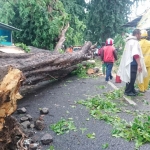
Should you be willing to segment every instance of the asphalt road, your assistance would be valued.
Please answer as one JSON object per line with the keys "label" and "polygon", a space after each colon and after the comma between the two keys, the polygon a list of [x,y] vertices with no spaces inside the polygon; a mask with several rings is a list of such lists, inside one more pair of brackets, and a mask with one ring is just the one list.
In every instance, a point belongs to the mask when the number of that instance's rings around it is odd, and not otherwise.
{"label": "asphalt road", "polygon": [[[46,128],[42,131],[36,131],[35,137],[40,140],[41,136],[46,133],[50,133],[53,137],[53,145],[56,150],[102,150],[102,145],[108,143],[108,147],[107,150],[134,150],[134,142],[129,142],[121,138],[116,138],[111,136],[112,126],[103,121],[96,120],[89,115],[88,111],[85,106],[79,105],[74,105],[76,101],[88,98],[86,97],[92,96],[106,92],[114,90],[105,82],[103,78],[93,78],[83,79],[75,77],[69,77],[61,81],[56,81],[55,83],[47,85],[46,87],[26,96],[26,97],[18,101],[18,107],[25,107],[30,115],[35,119],[39,117],[39,109],[44,107],[48,107],[50,112],[44,118],[46,124]],[[75,126],[76,126],[77,130],[76,132],[72,131],[66,134],[61,135],[57,135],[48,127],[52,124],[55,123],[62,118],[73,118]],[[125,119],[130,121],[134,118],[128,114],[121,113],[120,116]],[[89,133],[95,133],[95,139],[90,139],[85,136]],[[146,144],[139,149],[141,150],[150,150],[150,145]],[[144,109],[139,106],[134,107],[130,106],[126,106],[130,109]],[[88,128],[82,135],[80,128]],[[104,90],[97,87],[101,85],[105,85],[106,87]],[[42,150],[47,150],[50,146],[42,146]],[[14,114],[18,119],[21,117],[15,114]],[[89,121],[86,119],[89,118]],[[139,105],[141,104],[139,101]]]}

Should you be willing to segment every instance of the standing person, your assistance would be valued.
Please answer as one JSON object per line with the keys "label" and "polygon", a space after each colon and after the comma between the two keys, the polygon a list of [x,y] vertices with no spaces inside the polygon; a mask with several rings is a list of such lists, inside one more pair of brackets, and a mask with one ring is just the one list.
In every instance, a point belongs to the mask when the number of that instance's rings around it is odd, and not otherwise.
{"label": "standing person", "polygon": [[138,85],[140,92],[145,92],[148,88],[150,77],[150,41],[147,40],[148,36],[148,34],[146,30],[142,30],[141,33],[141,37],[140,44],[142,51],[143,57],[144,55],[144,60],[146,67],[148,75],[148,76],[143,79],[143,83],[139,84]]}
{"label": "standing person", "polygon": [[137,94],[137,93],[134,86],[136,78],[139,83],[142,83],[143,81],[143,77],[146,77],[147,75],[147,73],[144,61],[143,56],[140,45],[138,41],[140,40],[141,36],[140,30],[139,29],[135,29],[132,34],[132,36],[131,36],[126,39],[126,43],[125,47],[120,64],[118,72],[118,76],[120,76],[120,79],[126,83],[125,94],[125,95],[130,96],[136,96]]}
{"label": "standing person", "polygon": [[102,56],[102,61],[105,63],[106,67],[106,76],[105,81],[108,81],[112,79],[113,77],[111,71],[112,73],[113,64],[116,59],[117,61],[117,57],[116,53],[115,48],[113,45],[113,39],[109,38],[106,40],[106,47],[105,45],[102,51],[101,58]]}
{"label": "standing person", "polygon": [[[102,60],[101,54],[105,45],[105,42],[102,42],[101,46],[102,45],[100,49],[98,51],[98,56],[100,56],[101,60]],[[106,66],[104,62],[102,61],[102,72],[104,76],[106,73]]]}

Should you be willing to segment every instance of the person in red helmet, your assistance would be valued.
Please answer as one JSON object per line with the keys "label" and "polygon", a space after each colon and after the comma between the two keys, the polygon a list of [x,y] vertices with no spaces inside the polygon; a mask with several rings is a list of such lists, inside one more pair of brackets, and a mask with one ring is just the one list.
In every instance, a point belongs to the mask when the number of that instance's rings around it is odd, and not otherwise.
{"label": "person in red helmet", "polygon": [[113,77],[111,71],[112,73],[113,64],[116,59],[117,61],[117,56],[115,48],[113,45],[113,39],[109,38],[106,40],[106,46],[104,46],[101,56],[102,59],[106,66],[106,76],[105,81],[108,81],[112,79]]}

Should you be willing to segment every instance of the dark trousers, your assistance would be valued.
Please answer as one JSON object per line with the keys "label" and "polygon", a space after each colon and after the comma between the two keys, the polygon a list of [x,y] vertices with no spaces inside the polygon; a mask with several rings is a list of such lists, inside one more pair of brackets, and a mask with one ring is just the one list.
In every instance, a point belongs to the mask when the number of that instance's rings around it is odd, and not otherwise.
{"label": "dark trousers", "polygon": [[130,79],[130,82],[126,84],[125,93],[128,93],[126,94],[131,93],[135,93],[134,85],[135,83],[137,72],[137,65],[131,65]]}
{"label": "dark trousers", "polygon": [[106,76],[105,80],[108,81],[110,80],[108,79],[112,79],[112,73],[111,72],[113,67],[113,63],[105,63],[106,67]]}

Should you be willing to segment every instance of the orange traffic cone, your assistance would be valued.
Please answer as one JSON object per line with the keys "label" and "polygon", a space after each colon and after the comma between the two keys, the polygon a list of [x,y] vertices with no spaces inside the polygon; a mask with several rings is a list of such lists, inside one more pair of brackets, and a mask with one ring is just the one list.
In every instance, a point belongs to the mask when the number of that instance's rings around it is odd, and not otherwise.
{"label": "orange traffic cone", "polygon": [[116,81],[114,82],[118,83],[122,83],[121,82],[120,76],[116,75]]}

